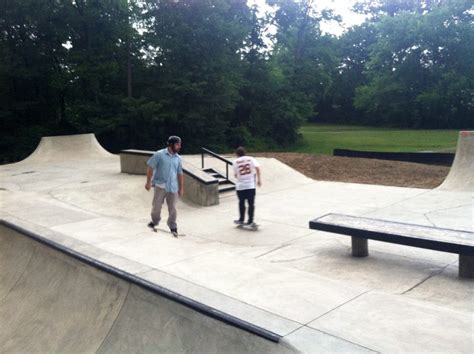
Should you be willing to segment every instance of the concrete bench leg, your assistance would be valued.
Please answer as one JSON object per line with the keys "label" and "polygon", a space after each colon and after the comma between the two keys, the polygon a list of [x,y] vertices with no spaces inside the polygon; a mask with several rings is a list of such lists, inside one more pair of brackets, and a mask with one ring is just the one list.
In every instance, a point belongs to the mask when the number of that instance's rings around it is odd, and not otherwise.
{"label": "concrete bench leg", "polygon": [[366,257],[369,255],[368,250],[368,240],[366,239],[355,237],[353,236],[351,237],[352,241],[352,256],[357,257]]}
{"label": "concrete bench leg", "polygon": [[474,278],[474,256],[460,255],[459,256],[459,277],[464,278]]}

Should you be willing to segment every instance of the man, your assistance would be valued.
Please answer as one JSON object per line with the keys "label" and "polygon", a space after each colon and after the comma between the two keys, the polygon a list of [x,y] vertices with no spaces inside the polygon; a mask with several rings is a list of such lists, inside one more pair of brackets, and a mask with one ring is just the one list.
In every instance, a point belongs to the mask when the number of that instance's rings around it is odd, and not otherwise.
{"label": "man", "polygon": [[181,147],[181,139],[177,136],[169,136],[167,143],[167,147],[156,152],[147,162],[147,179],[145,188],[148,192],[153,186],[154,190],[154,195],[152,204],[151,221],[148,226],[156,232],[156,228],[161,220],[161,207],[166,199],[169,213],[167,224],[173,236],[178,238],[176,204],[179,197],[183,196],[184,190],[184,182],[181,158],[178,153]]}
{"label": "man", "polygon": [[256,189],[256,179],[259,188],[261,185],[261,175],[260,166],[254,158],[246,155],[246,151],[243,147],[239,147],[236,151],[237,158],[233,163],[234,175],[237,180],[236,187],[237,193],[239,200],[239,219],[234,221],[238,225],[244,225],[245,211],[246,211],[245,200],[248,204],[248,219],[246,225],[253,227],[258,227],[254,222],[254,217]]}

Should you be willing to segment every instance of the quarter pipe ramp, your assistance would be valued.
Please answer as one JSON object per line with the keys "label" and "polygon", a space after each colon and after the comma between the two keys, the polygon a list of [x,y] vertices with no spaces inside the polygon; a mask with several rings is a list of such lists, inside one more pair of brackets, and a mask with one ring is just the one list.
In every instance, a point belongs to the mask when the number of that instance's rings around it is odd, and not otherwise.
{"label": "quarter pipe ramp", "polygon": [[246,353],[250,352],[289,353],[295,351],[283,343],[277,344],[207,316],[125,280],[95,268],[36,241],[4,225],[0,225],[0,352],[43,353],[63,352],[136,353],[144,352],[175,353]]}
{"label": "quarter pipe ramp", "polygon": [[474,131],[461,131],[459,134],[457,148],[454,161],[452,165],[449,173],[445,180],[438,188],[442,190],[459,191],[469,191],[474,192]]}

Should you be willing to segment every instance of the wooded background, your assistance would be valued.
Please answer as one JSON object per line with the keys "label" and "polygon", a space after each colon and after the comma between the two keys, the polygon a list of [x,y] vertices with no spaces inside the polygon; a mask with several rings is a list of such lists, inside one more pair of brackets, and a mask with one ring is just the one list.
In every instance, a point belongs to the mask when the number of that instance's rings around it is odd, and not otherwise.
{"label": "wooded background", "polygon": [[156,149],[163,145],[168,135],[177,134],[183,138],[185,152],[194,152],[202,145],[219,151],[243,144],[260,150],[289,146],[298,140],[298,128],[305,122],[324,122],[410,128],[468,128],[474,126],[474,9],[472,0],[368,0],[359,2],[354,9],[369,16],[363,24],[350,28],[340,36],[323,33],[320,25],[326,21],[341,21],[332,11],[315,11],[313,1],[266,1],[274,10],[263,16],[245,0],[0,0],[0,160],[11,161],[22,158],[34,149],[41,136],[93,132],[108,149],[116,151],[122,148]]}

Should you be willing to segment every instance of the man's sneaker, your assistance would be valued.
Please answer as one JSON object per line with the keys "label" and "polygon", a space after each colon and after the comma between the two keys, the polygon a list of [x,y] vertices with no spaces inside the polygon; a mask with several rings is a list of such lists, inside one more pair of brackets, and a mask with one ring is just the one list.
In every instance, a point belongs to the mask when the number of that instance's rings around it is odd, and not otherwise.
{"label": "man's sneaker", "polygon": [[243,221],[239,220],[234,220],[234,223],[237,225],[242,225],[245,223]]}
{"label": "man's sneaker", "polygon": [[147,224],[147,228],[148,227],[155,232],[157,232],[156,227],[156,225],[151,221]]}
{"label": "man's sneaker", "polygon": [[170,229],[170,233],[171,232],[173,237],[177,238],[178,237],[178,233],[177,229]]}
{"label": "man's sneaker", "polygon": [[247,222],[245,225],[252,228],[256,228],[259,226],[254,222]]}

